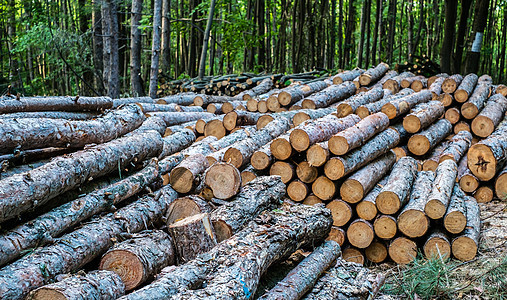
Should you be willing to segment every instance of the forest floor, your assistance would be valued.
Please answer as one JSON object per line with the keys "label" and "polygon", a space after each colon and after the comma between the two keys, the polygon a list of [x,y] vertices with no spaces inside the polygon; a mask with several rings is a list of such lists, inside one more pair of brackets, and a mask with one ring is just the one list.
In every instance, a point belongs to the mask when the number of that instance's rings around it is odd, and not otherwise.
{"label": "forest floor", "polygon": [[378,299],[459,299],[507,299],[507,202],[498,200],[494,200],[488,203],[481,204],[481,214],[482,228],[480,244],[478,254],[474,260],[467,262],[452,260],[445,263],[438,259],[434,260],[418,259],[413,263],[406,267],[393,266],[392,264],[383,264],[373,267],[373,271],[386,272],[386,282]]}

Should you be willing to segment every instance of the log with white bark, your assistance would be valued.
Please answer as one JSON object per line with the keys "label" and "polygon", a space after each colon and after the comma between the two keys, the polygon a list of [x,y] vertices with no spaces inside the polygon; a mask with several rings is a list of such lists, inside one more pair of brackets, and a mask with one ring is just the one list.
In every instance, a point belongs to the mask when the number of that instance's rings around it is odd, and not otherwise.
{"label": "log with white bark", "polygon": [[240,98],[246,101],[251,99],[256,96],[259,95],[263,94],[267,92],[272,88],[273,84],[273,80],[270,78],[264,78],[258,85],[253,88],[242,92],[235,97]]}
{"label": "log with white bark", "polygon": [[457,102],[462,103],[466,102],[473,91],[476,85],[478,80],[478,76],[476,74],[470,73],[464,77],[462,81],[455,92],[454,91],[454,96]]}
{"label": "log with white bark", "polygon": [[332,85],[326,88],[319,92],[310,95],[302,100],[302,108],[307,109],[313,109],[326,107],[343,99],[347,98],[351,96],[355,93],[356,89],[355,85],[350,82],[346,82],[339,85]]}
{"label": "log with white bark", "polygon": [[85,112],[76,112],[54,111],[39,111],[37,112],[22,112],[3,114],[0,115],[0,119],[39,119],[37,118],[55,119],[78,120],[86,120],[96,118],[101,116],[95,113]]}
{"label": "log with white bark", "polygon": [[390,91],[394,94],[398,93],[401,88],[401,81],[405,78],[416,76],[413,73],[409,72],[404,72],[387,80],[382,86],[385,89],[392,90]]}
{"label": "log with white bark", "polygon": [[363,86],[368,86],[382,78],[382,77],[389,69],[389,65],[386,65],[388,64],[382,62],[375,67],[369,69],[359,76],[359,83]]}
{"label": "log with white bark", "polygon": [[388,96],[383,98],[378,101],[359,106],[355,111],[355,112],[359,117],[364,118],[369,115],[375,113],[380,112],[383,106],[384,105],[389,102],[394,100],[408,95],[413,93],[415,92],[411,89],[404,89],[398,93],[397,94]]}
{"label": "log with white bark", "polygon": [[411,108],[418,104],[428,102],[432,98],[431,94],[428,90],[424,90],[419,92],[411,94],[401,98],[396,99],[387,103],[383,105],[381,111],[387,115],[389,119],[393,119],[397,117],[405,114],[409,112]]}
{"label": "log with white bark", "polygon": [[504,117],[507,110],[507,99],[503,95],[499,94],[495,94],[489,98],[484,107],[481,111],[473,120],[471,124],[471,128],[474,134],[482,138],[485,138],[491,134],[502,120]]}
{"label": "log with white bark", "polygon": [[384,96],[384,91],[381,87],[377,87],[370,90],[366,92],[360,93],[346,100],[339,103],[337,107],[337,117],[344,117],[355,112],[358,107],[371,103],[378,101]]}
{"label": "log with white bark", "polygon": [[171,171],[170,176],[170,184],[177,192],[182,193],[188,193],[192,191],[199,183],[199,175],[203,173],[209,166],[208,161],[204,155],[200,154],[195,154],[185,158],[182,162]]}
{"label": "log with white bark", "polygon": [[364,219],[368,221],[372,221],[377,215],[376,199],[378,195],[387,182],[389,176],[386,176],[374,186],[372,190],[356,205],[356,212],[359,218]]}
{"label": "log with white bark", "polygon": [[479,206],[475,200],[471,197],[466,197],[465,201],[466,213],[466,227],[463,233],[457,237],[453,239],[451,246],[453,256],[458,259],[462,261],[469,261],[475,258],[478,250],[480,234],[481,225],[480,214],[480,210]]}
{"label": "log with white bark", "polygon": [[451,133],[452,128],[452,124],[446,119],[441,119],[421,132],[411,136],[408,142],[408,148],[410,152],[416,155],[423,155],[427,153]]}
{"label": "log with white bark", "polygon": [[462,131],[457,134],[451,138],[448,144],[444,149],[440,155],[439,162],[449,159],[453,159],[457,164],[464,155],[465,155],[471,144],[472,140],[472,134],[467,131]]}
{"label": "log with white bark", "polygon": [[465,194],[461,189],[457,182],[454,186],[452,195],[445,215],[443,219],[444,226],[447,231],[452,234],[459,234],[465,229],[466,225],[466,213],[465,200],[467,196]]}
{"label": "log with white bark", "polygon": [[469,98],[467,102],[463,103],[461,107],[461,112],[464,118],[468,119],[472,119],[476,117],[480,113],[487,101],[491,90],[491,84],[478,84],[473,93]]}
{"label": "log with white bark", "polygon": [[403,127],[410,133],[415,133],[429,126],[443,115],[445,111],[444,107],[440,101],[428,101],[430,102],[420,104],[415,107],[410,114],[407,115],[403,120]]}
{"label": "log with white bark", "polygon": [[362,69],[356,68],[356,69],[344,71],[335,75],[335,76],[330,77],[333,82],[333,84],[337,85],[342,83],[345,81],[351,81],[355,79],[361,75],[365,71]]}
{"label": "log with white bark", "polygon": [[467,163],[468,159],[466,154],[459,162],[458,166],[458,170],[457,181],[464,192],[471,193],[475,191],[479,186],[479,181],[476,176],[475,177],[469,169]]}
{"label": "log with white bark", "polygon": [[158,157],[160,160],[170,155],[180,151],[191,145],[195,141],[196,137],[193,131],[188,129],[184,129],[169,136],[163,138],[163,143],[164,143],[162,151]]}
{"label": "log with white bark", "polygon": [[457,173],[457,164],[452,160],[445,160],[438,165],[433,186],[429,197],[425,207],[426,214],[432,219],[441,219],[445,214],[451,198],[454,185],[456,181]]}
{"label": "log with white bark", "polygon": [[442,91],[449,94],[454,93],[459,86],[463,79],[463,76],[459,74],[455,74],[446,78],[442,84]]}
{"label": "log with white bark", "polygon": [[451,254],[451,244],[448,235],[443,231],[436,227],[428,236],[423,246],[423,251],[426,258],[431,259],[440,259],[445,260],[449,258]]}
{"label": "log with white bark", "polygon": [[62,96],[60,97],[21,97],[20,99],[4,100],[0,102],[0,113],[28,112],[47,111],[100,111],[112,108],[113,106],[113,100],[108,97],[92,97],[70,96]]}
{"label": "log with white bark", "polygon": [[321,91],[329,86],[323,81],[317,81],[311,83],[292,87],[286,88],[282,90],[278,96],[278,102],[283,106],[289,106],[303,99],[307,96],[313,93]]}
{"label": "log with white bark", "polygon": [[160,118],[166,122],[166,126],[170,126],[177,125],[192,121],[196,121],[202,119],[206,120],[214,118],[216,115],[211,113],[205,112],[153,112],[147,114],[150,116],[154,116]]}
{"label": "log with white bark", "polygon": [[503,200],[507,199],[507,164],[500,172],[495,181],[495,193],[498,198],[502,200]]}

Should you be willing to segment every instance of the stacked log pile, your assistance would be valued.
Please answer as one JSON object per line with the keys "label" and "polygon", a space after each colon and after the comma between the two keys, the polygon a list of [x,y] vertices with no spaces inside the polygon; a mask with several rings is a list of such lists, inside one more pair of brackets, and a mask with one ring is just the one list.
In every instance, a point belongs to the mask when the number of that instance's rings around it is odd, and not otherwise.
{"label": "stacked log pile", "polygon": [[[52,298],[73,299],[77,294],[98,298],[148,299],[165,298],[180,299],[209,297],[246,299],[257,290],[261,275],[275,262],[302,248],[306,250],[321,245],[262,298],[315,299],[326,297],[361,297],[378,288],[370,273],[355,263],[392,261],[401,265],[412,262],[420,250],[427,258],[436,255],[469,261],[477,255],[481,228],[479,203],[507,197],[507,110],[506,87],[494,85],[489,76],[440,74],[431,78],[408,72],[392,71],[383,63],[366,70],[356,69],[335,74],[329,78],[318,72],[281,76],[231,76],[207,80],[210,87],[200,88],[194,81],[195,90],[161,98],[53,97],[11,98],[0,101],[0,164],[0,299],[43,299]],[[233,85],[239,82],[245,85],[241,93],[232,91],[227,96],[204,89]],[[64,277],[83,268],[94,271]]]}

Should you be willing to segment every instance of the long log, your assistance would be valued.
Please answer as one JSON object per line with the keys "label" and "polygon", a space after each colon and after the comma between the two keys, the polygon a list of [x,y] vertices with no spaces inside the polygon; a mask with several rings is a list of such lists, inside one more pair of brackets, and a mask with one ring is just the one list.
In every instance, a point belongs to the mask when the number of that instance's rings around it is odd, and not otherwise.
{"label": "long log", "polygon": [[48,147],[82,147],[88,144],[98,144],[108,142],[133,130],[141,125],[145,118],[140,108],[136,105],[130,105],[120,109],[109,113],[97,119],[84,121],[70,121],[59,119],[0,119],[0,151],[6,152],[17,148],[22,149],[30,149]]}
{"label": "long log", "polygon": [[440,101],[428,101],[430,102],[420,104],[415,107],[410,114],[407,115],[403,120],[403,126],[407,132],[411,133],[415,133],[429,126],[443,115],[445,111],[444,107]]}
{"label": "long log", "polygon": [[480,210],[479,206],[475,200],[471,197],[466,197],[465,201],[466,211],[466,227],[464,232],[459,236],[453,239],[451,246],[453,256],[458,259],[462,261],[468,261],[472,260],[476,256],[478,249],[480,234],[481,223],[480,216]]}
{"label": "long log", "polygon": [[47,111],[100,111],[112,108],[113,106],[113,100],[108,97],[95,97],[64,96],[60,97],[23,97],[19,99],[7,100],[0,101],[0,113],[28,112]]}
{"label": "long log", "polygon": [[336,180],[342,178],[342,177],[355,171],[387,152],[398,144],[400,140],[400,134],[394,128],[387,128],[387,129],[378,134],[361,147],[356,149],[345,155],[331,158],[324,166],[324,171],[327,177],[328,177],[332,180]]}
{"label": "long log", "polygon": [[445,119],[441,119],[426,129],[421,132],[410,137],[407,145],[410,152],[416,155],[423,155],[427,153],[451,133],[452,125],[449,121]]}
{"label": "long log", "polygon": [[332,85],[303,99],[301,104],[303,109],[313,109],[326,107],[343,99],[347,98],[351,96],[355,93],[356,89],[355,85],[350,82],[346,82],[339,85]]}
{"label": "long log", "polygon": [[417,161],[411,157],[407,156],[399,159],[393,167],[387,183],[379,194],[376,199],[376,205],[379,211],[384,214],[393,214],[400,210],[407,202],[409,198],[411,188],[417,173]]}
{"label": "long log", "polygon": [[[331,226],[331,216],[328,210],[318,206],[295,205],[263,214],[263,219],[259,218],[259,222],[249,226],[230,238],[228,242],[221,243],[209,252],[182,266],[165,268],[157,280],[143,288],[121,298],[122,300],[147,299],[166,299],[172,297],[179,299],[186,299],[186,295],[205,298],[204,293],[213,298],[218,297],[216,289],[223,289],[220,295],[238,299],[244,299],[255,292],[259,278],[273,262],[292,253],[301,246],[317,242],[326,236]],[[226,276],[231,268],[239,268],[234,278],[242,268],[242,283]],[[206,288],[202,288],[201,284],[206,277],[207,281]],[[230,283],[224,286],[223,282]],[[183,290],[183,294],[177,293]]]}
{"label": "long log", "polygon": [[450,159],[458,163],[462,157],[466,154],[471,144],[472,140],[472,134],[467,131],[462,131],[452,137],[448,145],[444,149],[440,155],[439,163],[445,160]]}
{"label": "long log", "polygon": [[194,98],[195,98],[197,94],[189,92],[185,93],[179,93],[174,95],[163,97],[155,101],[158,103],[166,104],[173,103],[183,106],[193,105]]}
{"label": "long log", "polygon": [[172,244],[172,240],[168,234],[160,230],[147,231],[132,235],[128,240],[116,244],[102,256],[99,267],[100,270],[106,270],[115,272],[121,279],[124,284],[127,291],[134,289],[151,278],[166,266],[174,264],[175,260],[175,254]]}
{"label": "long log", "polygon": [[213,211],[210,215],[211,220],[215,229],[218,243],[227,239],[245,227],[249,222],[253,220],[261,213],[265,210],[271,209],[275,207],[278,201],[285,194],[285,186],[277,176],[263,176],[257,178],[243,186],[238,194],[232,201],[225,204]]}
{"label": "long log", "polygon": [[392,94],[394,94],[398,93],[401,87],[401,81],[405,78],[416,76],[413,73],[409,72],[404,72],[387,80],[382,86],[385,89],[391,90]]}
{"label": "long log", "polygon": [[471,124],[471,128],[474,134],[482,138],[488,137],[495,129],[504,117],[507,110],[507,99],[503,95],[499,94],[495,94],[489,98],[484,107],[481,111],[473,120]]}
{"label": "long log", "polygon": [[365,71],[362,69],[356,68],[356,69],[344,71],[335,75],[331,77],[331,81],[332,80],[334,85],[337,85],[342,83],[345,81],[351,81],[359,77]]}
{"label": "long log", "polygon": [[193,100],[193,105],[198,106],[206,107],[208,104],[213,103],[226,103],[232,101],[237,100],[232,97],[228,96],[219,96],[211,95],[199,94],[195,96]]}
{"label": "long log", "polygon": [[166,122],[166,126],[170,126],[177,125],[192,121],[196,121],[202,119],[211,119],[216,116],[212,113],[204,112],[153,112],[148,114],[150,116],[155,116],[160,118]]}
{"label": "long log", "polygon": [[239,126],[251,125],[255,125],[262,114],[245,111],[233,111],[226,114],[223,119],[223,124],[226,130],[230,131]]}
{"label": "long log", "polygon": [[86,120],[98,117],[101,115],[93,113],[85,112],[76,112],[54,111],[40,111],[38,112],[21,112],[5,114],[0,114],[0,119],[37,119],[41,118],[46,119],[58,119],[75,120],[73,121],[82,120]]}
{"label": "long log", "polygon": [[408,202],[397,217],[398,227],[401,233],[411,238],[415,238],[423,236],[429,230],[429,220],[425,213],[424,209],[429,196],[431,186],[432,186],[435,174],[431,171],[423,171],[418,173],[413,185],[412,191],[411,191]]}
{"label": "long log", "polygon": [[263,94],[267,92],[272,88],[273,84],[273,80],[270,78],[264,78],[258,85],[251,89],[250,90],[246,90],[237,95],[236,97],[246,101],[251,99],[256,96],[259,95]]}
{"label": "long log", "polygon": [[163,148],[161,152],[157,158],[162,159],[170,155],[180,151],[191,145],[195,141],[196,137],[193,131],[188,129],[184,129],[169,136],[163,138]]}
{"label": "long log", "polygon": [[377,215],[376,199],[378,195],[386,183],[387,183],[388,177],[384,177],[383,179],[376,184],[373,188],[356,206],[356,212],[359,218],[369,221],[372,221]]}
{"label": "long log", "polygon": [[469,98],[467,102],[463,103],[461,107],[461,112],[464,118],[468,119],[472,119],[476,117],[483,108],[489,96],[491,88],[491,84],[478,84],[473,93]]}
{"label": "long log", "polygon": [[28,295],[27,299],[32,300],[46,300],[57,299],[61,300],[88,299],[115,299],[124,295],[125,293],[125,287],[120,276],[111,271],[94,271],[87,274],[81,275],[80,274],[71,276],[66,278],[61,281],[44,286],[33,291]]}
{"label": "long log", "polygon": [[454,96],[457,102],[462,103],[466,102],[473,91],[476,85],[478,80],[478,76],[472,73],[465,76],[455,92],[454,91]]}
{"label": "long log", "polygon": [[317,81],[311,83],[284,89],[280,93],[278,96],[278,102],[283,106],[289,106],[303,99],[307,96],[313,93],[321,91],[329,86],[323,81]]}
{"label": "long log", "polygon": [[382,107],[381,111],[387,115],[389,119],[393,119],[399,116],[406,114],[413,107],[421,103],[428,102],[432,97],[430,91],[424,90],[417,93],[411,94],[401,98],[396,99],[385,104]]}
{"label": "long log", "polygon": [[0,181],[0,223],[15,217],[28,210],[40,207],[56,196],[80,185],[91,178],[97,178],[115,170],[121,169],[134,161],[140,161],[151,156],[157,156],[163,148],[162,137],[156,132],[147,132],[145,133],[122,138],[65,156],[56,158],[45,165],[26,173],[14,175]]}
{"label": "long log", "polygon": [[446,77],[437,77],[434,82],[430,84],[430,79],[428,82],[429,87],[428,89],[432,94],[432,100],[436,100],[442,93],[442,83],[444,82],[445,78]]}
{"label": "long log", "polygon": [[446,160],[438,165],[433,186],[424,210],[430,219],[440,219],[444,216],[450,201],[454,185],[456,181],[457,173],[457,164],[452,160]]}
{"label": "long log", "polygon": [[369,115],[375,113],[380,112],[383,106],[387,103],[394,100],[411,94],[415,92],[411,89],[404,89],[398,93],[397,94],[388,96],[383,98],[378,101],[359,106],[355,111],[355,112],[359,117],[364,118]]}
{"label": "long log", "polygon": [[382,62],[375,67],[369,69],[359,76],[359,83],[363,86],[367,86],[377,81],[382,78],[382,77],[389,69],[389,65],[386,65],[388,64]]}
{"label": "long log", "polygon": [[384,91],[381,87],[377,87],[370,90],[366,92],[360,93],[346,100],[339,103],[337,107],[337,117],[344,117],[355,112],[358,107],[371,103],[378,101],[384,97]]}
{"label": "long log", "polygon": [[450,200],[449,205],[443,219],[444,226],[447,231],[452,234],[459,234],[465,229],[466,225],[466,215],[465,200],[466,196],[457,183],[453,187],[453,193]]}
{"label": "long log", "polygon": [[50,245],[33,251],[31,255],[25,256],[0,270],[0,299],[21,299],[30,291],[51,282],[57,275],[75,271],[102,254],[112,246],[112,240],[117,239],[127,232],[133,233],[141,231],[150,224],[160,222],[168,206],[178,195],[170,186],[166,186],[152,197],[147,196],[119,210],[114,214],[109,214],[84,225],[79,229],[63,236]]}

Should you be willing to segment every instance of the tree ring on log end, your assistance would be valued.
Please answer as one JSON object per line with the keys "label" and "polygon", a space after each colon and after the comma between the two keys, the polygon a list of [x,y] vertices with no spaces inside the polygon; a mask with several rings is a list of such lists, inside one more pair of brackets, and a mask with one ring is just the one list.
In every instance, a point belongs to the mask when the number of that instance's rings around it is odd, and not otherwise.
{"label": "tree ring on log end", "polygon": [[444,260],[450,257],[451,251],[451,247],[448,241],[440,237],[433,237],[429,239],[428,239],[423,248],[423,250],[425,257],[429,259],[432,258],[438,258],[442,257]]}
{"label": "tree ring on log end", "polygon": [[295,129],[290,135],[290,143],[295,150],[299,152],[306,150],[310,145],[310,140],[308,134],[304,131],[300,129]]}
{"label": "tree ring on log end", "polygon": [[397,226],[396,221],[395,219],[389,216],[386,216],[382,215],[384,216],[379,216],[374,222],[374,230],[376,235],[380,238],[385,239],[389,239],[393,238],[396,234],[397,230]]}
{"label": "tree ring on log end", "polygon": [[380,263],[384,261],[387,257],[388,253],[386,246],[383,243],[379,242],[372,242],[365,250],[365,254],[368,260],[369,260],[375,263]]}
{"label": "tree ring on log end", "polygon": [[112,271],[119,275],[121,279],[125,285],[126,290],[131,290],[138,286],[143,280],[145,273],[143,265],[139,258],[134,254],[128,251],[122,250],[112,250],[105,254],[103,258],[101,259],[99,267],[100,270],[105,270]]}
{"label": "tree ring on log end", "polygon": [[447,231],[453,234],[458,234],[464,230],[466,226],[466,216],[460,211],[453,211],[446,215],[444,219],[444,225]]}
{"label": "tree ring on log end", "polygon": [[277,138],[271,143],[270,148],[271,152],[275,158],[279,159],[280,160],[285,160],[289,158],[292,154],[292,147],[290,143],[290,142],[285,139],[281,138]]}
{"label": "tree ring on log end", "polygon": [[493,153],[489,147],[485,145],[481,144],[475,144],[469,149],[467,157],[468,159],[468,167],[472,173],[476,176],[482,181],[487,181],[491,179],[495,176],[496,172],[496,165],[497,163]]}
{"label": "tree ring on log end", "polygon": [[194,176],[191,171],[185,168],[181,167],[176,167],[170,174],[170,181],[171,185],[174,189],[180,193],[187,193],[191,191],[193,186]]}
{"label": "tree ring on log end", "polygon": [[327,177],[332,180],[337,180],[344,176],[344,166],[342,161],[338,158],[332,158],[325,164],[324,168],[324,172]]}
{"label": "tree ring on log end", "polygon": [[439,219],[443,217],[445,213],[447,208],[446,207],[443,203],[438,200],[433,199],[433,200],[428,201],[425,206],[425,211],[426,215],[432,219]]}
{"label": "tree ring on log end", "polygon": [[340,188],[340,194],[343,200],[349,203],[356,203],[363,199],[364,195],[364,189],[361,183],[358,181],[354,179],[349,179],[344,181]]}
{"label": "tree ring on log end", "polygon": [[324,201],[329,200],[334,196],[336,192],[336,188],[335,183],[325,176],[321,176],[315,180],[312,185],[312,190],[315,195]]}
{"label": "tree ring on log end", "polygon": [[403,121],[403,126],[407,132],[411,133],[415,133],[418,132],[421,128],[421,124],[420,120],[417,116],[411,115],[409,115],[405,117]]}
{"label": "tree ring on log end", "polygon": [[388,215],[396,213],[400,208],[401,201],[399,199],[397,194],[391,191],[384,191],[379,194],[376,199],[376,205],[379,211],[384,214],[388,214]]}
{"label": "tree ring on log end", "polygon": [[209,186],[212,190],[215,197],[219,199],[227,199],[237,194],[241,185],[241,175],[237,168],[232,165],[228,163],[218,163],[220,164],[215,164],[206,171],[205,184]]}
{"label": "tree ring on log end", "polygon": [[415,242],[407,238],[399,237],[391,242],[388,252],[392,260],[399,264],[407,264],[411,262],[416,258],[417,252],[417,246]]}
{"label": "tree ring on log end", "polygon": [[408,148],[413,154],[418,155],[423,155],[427,153],[429,151],[430,147],[430,143],[427,137],[426,137],[422,135],[415,135],[411,137],[410,138],[408,142]]}
{"label": "tree ring on log end", "polygon": [[460,236],[455,239],[452,243],[452,254],[458,259],[462,261],[467,261],[471,260],[476,257],[477,251],[477,246],[474,240],[466,236]]}
{"label": "tree ring on log end", "polygon": [[399,216],[398,221],[398,227],[401,232],[409,237],[414,238],[423,236],[427,231],[429,227],[429,221],[427,217],[423,211],[409,209],[405,211]]}

